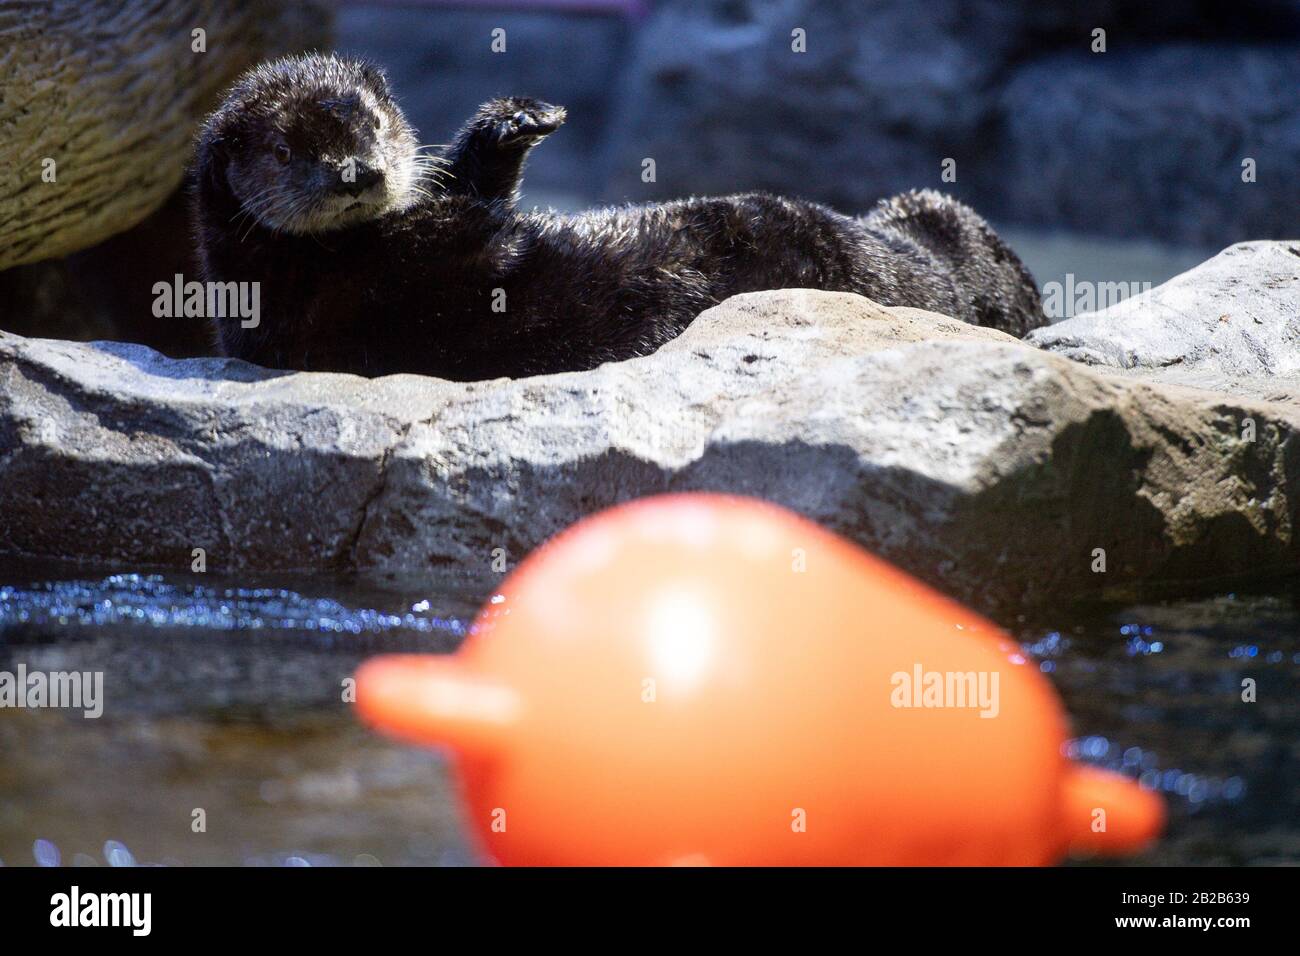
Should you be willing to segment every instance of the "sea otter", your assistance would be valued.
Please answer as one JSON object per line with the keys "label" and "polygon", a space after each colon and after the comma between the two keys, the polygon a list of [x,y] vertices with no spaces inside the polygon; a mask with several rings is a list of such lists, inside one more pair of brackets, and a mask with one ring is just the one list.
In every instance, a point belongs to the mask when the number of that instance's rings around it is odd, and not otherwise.
{"label": "sea otter", "polygon": [[1026,268],[980,217],[958,201],[927,190],[886,199],[865,217],[849,217],[815,203],[756,193],[599,209],[574,215],[517,209],[518,184],[529,149],[564,122],[564,109],[528,99],[498,99],[484,105],[440,156],[423,154],[380,69],[365,61],[309,54],[260,65],[240,78],[200,129],[193,172],[193,210],[204,281],[260,283],[261,322],[247,329],[235,318],[212,320],[223,354],[282,369],[343,371],[369,375],[410,372],[464,380],[581,370],[651,352],[681,332],[701,311],[738,292],[794,287],[858,292],[882,304],[920,307],[1020,335],[1043,323],[1039,296]]}

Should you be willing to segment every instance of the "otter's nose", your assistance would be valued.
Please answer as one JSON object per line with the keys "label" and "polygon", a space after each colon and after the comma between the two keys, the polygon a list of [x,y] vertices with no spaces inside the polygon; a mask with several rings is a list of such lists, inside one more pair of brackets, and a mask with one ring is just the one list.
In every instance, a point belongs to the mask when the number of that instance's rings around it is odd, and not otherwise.
{"label": "otter's nose", "polygon": [[345,164],[340,170],[331,188],[334,193],[349,195],[355,197],[370,188],[383,182],[384,176],[383,171],[358,161],[350,165]]}

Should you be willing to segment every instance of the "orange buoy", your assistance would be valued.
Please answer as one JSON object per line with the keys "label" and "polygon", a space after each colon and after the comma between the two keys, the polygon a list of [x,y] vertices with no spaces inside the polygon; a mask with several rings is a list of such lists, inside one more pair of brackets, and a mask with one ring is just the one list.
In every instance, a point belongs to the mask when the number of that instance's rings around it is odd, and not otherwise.
{"label": "orange buoy", "polygon": [[396,655],[373,658],[358,671],[357,707],[364,720],[407,741],[451,748],[470,822],[485,852],[504,864],[1038,865],[1057,861],[1069,851],[1130,851],[1155,838],[1163,824],[1163,802],[1124,777],[1072,763],[1063,753],[1067,719],[1053,689],[1012,638],[991,623],[846,540],[780,507],[740,497],[685,494],[643,499],[585,519],[530,555],[479,615],[476,631],[455,655]]}

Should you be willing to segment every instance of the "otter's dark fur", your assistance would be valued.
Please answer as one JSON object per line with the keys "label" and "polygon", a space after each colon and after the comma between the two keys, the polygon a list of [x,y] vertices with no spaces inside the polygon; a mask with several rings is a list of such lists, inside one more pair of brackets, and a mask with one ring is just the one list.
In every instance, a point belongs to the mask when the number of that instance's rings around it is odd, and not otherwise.
{"label": "otter's dark fur", "polygon": [[377,68],[357,61],[312,56],[276,61],[246,76],[205,124],[196,149],[195,222],[207,281],[261,282],[262,322],[247,330],[235,318],[214,323],[223,352],[266,366],[379,374],[414,371],[459,380],[579,370],[651,352],[680,333],[701,311],[738,292],[794,287],[858,292],[886,305],[916,306],[1020,335],[1043,323],[1035,284],[1015,255],[970,208],[932,191],[913,192],[883,202],[865,217],[848,217],[818,204],[757,193],[604,209],[573,215],[515,209],[518,181],[528,149],[563,121],[563,110],[529,100],[498,100],[485,105],[441,158],[419,165],[414,139]]}

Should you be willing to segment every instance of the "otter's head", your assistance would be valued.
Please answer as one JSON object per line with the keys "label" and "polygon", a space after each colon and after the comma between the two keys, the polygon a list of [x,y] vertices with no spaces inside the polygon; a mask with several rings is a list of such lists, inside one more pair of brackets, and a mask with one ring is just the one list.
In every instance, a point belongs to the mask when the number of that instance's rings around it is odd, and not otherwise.
{"label": "otter's head", "polygon": [[339,229],[412,205],[418,193],[422,164],[415,135],[390,93],[385,75],[376,67],[363,61],[314,54],[280,59],[251,69],[234,84],[220,107],[207,119],[199,136],[197,162],[200,177],[209,177],[217,188],[226,187],[243,212],[271,231],[305,235]]}

